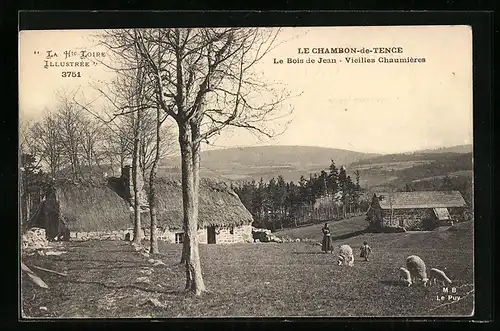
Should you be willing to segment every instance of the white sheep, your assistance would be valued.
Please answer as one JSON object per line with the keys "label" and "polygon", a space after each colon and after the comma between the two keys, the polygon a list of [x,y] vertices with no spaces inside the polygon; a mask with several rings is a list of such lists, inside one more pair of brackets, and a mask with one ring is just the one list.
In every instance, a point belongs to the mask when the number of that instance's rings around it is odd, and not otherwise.
{"label": "white sheep", "polygon": [[420,279],[422,282],[424,286],[426,286],[428,281],[426,270],[426,267],[424,262],[420,257],[415,255],[410,255],[406,260],[406,265],[411,275],[414,284],[416,279]]}
{"label": "white sheep", "polygon": [[445,283],[450,284],[452,283],[451,279],[441,270],[436,268],[431,268],[429,274],[429,279],[431,283],[436,284],[437,280],[438,282],[439,280],[444,287]]}
{"label": "white sheep", "polygon": [[412,280],[411,275],[409,270],[403,267],[400,267],[399,272],[399,279],[403,281],[408,287],[410,287],[412,283]]}
{"label": "white sheep", "polygon": [[354,257],[352,248],[348,245],[341,245],[338,260],[338,265],[346,264],[349,266],[353,266],[354,262]]}

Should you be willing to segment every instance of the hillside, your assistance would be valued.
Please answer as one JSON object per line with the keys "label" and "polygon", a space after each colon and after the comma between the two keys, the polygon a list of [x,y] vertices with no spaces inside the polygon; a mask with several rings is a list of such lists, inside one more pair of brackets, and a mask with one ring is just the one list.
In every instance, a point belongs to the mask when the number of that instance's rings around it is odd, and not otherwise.
{"label": "hillside", "polygon": [[384,155],[358,161],[350,164],[348,169],[352,172],[359,170],[361,178],[361,186],[367,188],[372,187],[399,187],[408,183],[441,179],[447,175],[451,177],[471,177],[473,166],[472,152],[464,153],[457,153],[447,152],[439,153],[434,150],[432,152],[426,153],[398,154]]}
{"label": "hillside", "polygon": [[444,147],[435,149],[429,149],[417,151],[419,153],[424,153],[428,154],[435,153],[469,153],[473,152],[473,145],[471,144],[467,144],[465,145],[460,145],[448,147]]}
{"label": "hillside", "polygon": [[[462,153],[450,152],[472,148],[465,145],[411,153],[392,154],[384,155],[363,153],[340,149],[303,146],[273,146],[232,148],[204,151],[201,156],[201,176],[216,178],[230,182],[237,181],[258,181],[262,178],[267,181],[280,175],[287,181],[297,182],[302,175],[308,178],[310,174],[317,173],[328,168],[332,158],[338,167],[346,165],[348,175],[355,179],[354,171],[360,171],[360,184],[364,189],[395,187],[401,187],[408,183],[441,180],[447,175],[452,177],[467,178],[472,177],[472,152]],[[158,176],[175,175],[180,174],[180,159],[176,157],[163,161],[158,170]],[[111,176],[119,176],[119,170],[114,172],[109,166],[104,165],[95,170],[96,176],[101,176],[105,173]]]}
{"label": "hillside", "polygon": [[[344,237],[350,237],[358,234],[366,229],[369,224],[366,220],[366,217],[363,213],[363,215],[347,219],[327,222],[329,225],[332,237],[335,240],[339,240]],[[306,226],[275,231],[275,233],[278,237],[296,239],[306,239],[315,241],[320,244],[323,236],[321,229],[324,223],[308,225]]]}
{"label": "hillside", "polygon": [[[338,166],[346,165],[348,174],[354,178],[354,171],[360,171],[360,183],[363,188],[400,187],[410,182],[442,179],[445,175],[471,178],[472,174],[472,152],[462,153],[457,152],[473,149],[471,145],[459,146],[405,153],[384,155],[363,153],[339,149],[303,146],[275,146],[232,148],[206,151],[202,152],[202,176],[216,177],[228,181],[247,181],[263,179],[267,181],[280,175],[287,181],[298,181],[303,174],[306,178],[312,173],[317,173],[327,168],[332,158]],[[173,158],[163,162],[159,175],[165,174],[180,173],[179,158]]]}
{"label": "hillside", "polygon": [[[301,175],[307,176],[311,173],[327,168],[332,158],[339,165],[346,165],[350,163],[377,156],[378,154],[363,153],[340,149],[304,146],[263,146],[261,147],[254,147],[232,148],[204,151],[201,156],[202,164],[202,172],[209,174],[216,174],[220,177],[232,180],[258,180],[262,177],[265,180],[282,175],[287,181],[292,180],[297,181]],[[162,170],[168,172],[177,172],[180,164],[179,157],[163,161]]]}

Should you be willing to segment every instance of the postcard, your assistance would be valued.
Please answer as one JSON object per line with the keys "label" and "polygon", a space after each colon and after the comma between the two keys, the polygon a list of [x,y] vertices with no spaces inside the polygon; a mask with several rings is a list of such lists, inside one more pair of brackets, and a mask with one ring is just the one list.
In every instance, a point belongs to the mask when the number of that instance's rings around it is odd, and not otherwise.
{"label": "postcard", "polygon": [[441,26],[162,28],[94,30],[27,30],[19,32],[19,193],[21,318],[28,319],[114,318],[299,317],[473,317],[475,304],[473,172],[472,33],[471,26]]}

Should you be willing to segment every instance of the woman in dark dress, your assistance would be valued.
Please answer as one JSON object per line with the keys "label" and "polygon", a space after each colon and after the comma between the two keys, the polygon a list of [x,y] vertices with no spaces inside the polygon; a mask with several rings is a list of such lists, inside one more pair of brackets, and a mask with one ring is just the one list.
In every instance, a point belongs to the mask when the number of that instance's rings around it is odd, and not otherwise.
{"label": "woman in dark dress", "polygon": [[331,240],[331,235],[330,230],[327,223],[325,223],[325,225],[322,229],[323,234],[322,249],[325,253],[329,252],[333,253],[333,246]]}

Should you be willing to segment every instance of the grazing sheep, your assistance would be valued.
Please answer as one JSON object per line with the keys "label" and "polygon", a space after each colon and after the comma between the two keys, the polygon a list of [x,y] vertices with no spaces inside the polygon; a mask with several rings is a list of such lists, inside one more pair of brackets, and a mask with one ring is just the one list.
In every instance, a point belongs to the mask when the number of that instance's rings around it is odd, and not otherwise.
{"label": "grazing sheep", "polygon": [[341,245],[338,260],[338,265],[346,264],[349,266],[353,266],[354,262],[353,250],[352,249],[349,245]]}
{"label": "grazing sheep", "polygon": [[422,282],[424,286],[426,286],[428,281],[426,270],[426,267],[424,262],[420,257],[415,255],[410,255],[406,260],[406,265],[411,275],[414,284],[416,279],[420,279]]}
{"label": "grazing sheep", "polygon": [[399,279],[401,280],[409,287],[411,286],[412,282],[411,274],[410,274],[409,270],[403,267],[400,267],[399,272]]}
{"label": "grazing sheep", "polygon": [[431,268],[429,274],[429,279],[431,283],[436,284],[437,280],[438,282],[439,280],[444,287],[445,283],[450,284],[452,283],[451,279],[441,270],[436,268]]}

